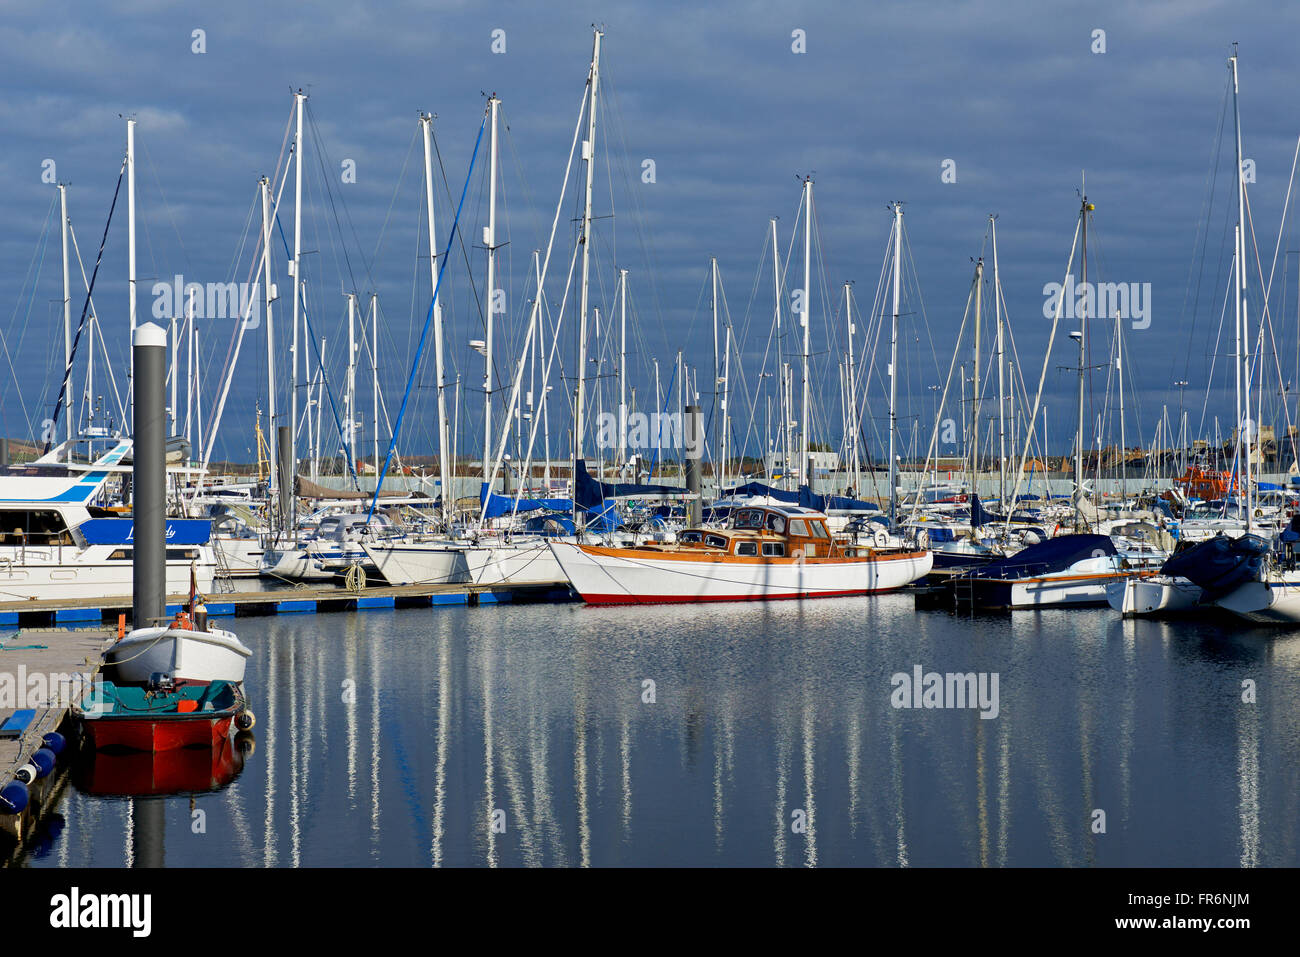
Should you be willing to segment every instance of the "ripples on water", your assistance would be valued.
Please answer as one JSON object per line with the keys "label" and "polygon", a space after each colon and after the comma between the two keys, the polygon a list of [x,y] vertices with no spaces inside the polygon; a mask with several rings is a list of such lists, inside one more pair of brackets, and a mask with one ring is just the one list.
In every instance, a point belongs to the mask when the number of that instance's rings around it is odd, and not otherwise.
{"label": "ripples on water", "polygon": [[[1300,638],[1213,622],[1123,622],[1107,609],[961,618],[935,611],[915,612],[910,595],[867,598],[784,603],[601,609],[576,604],[488,606],[238,619],[235,628],[254,653],[245,682],[257,717],[256,750],[231,786],[214,793],[163,799],[168,866],[421,865],[1298,865]],[[69,788],[60,808],[65,827],[28,859],[31,865],[121,866],[149,803],[97,797]],[[928,672],[998,672],[1000,714],[982,721],[974,710],[894,710],[889,677],[919,664]],[[1258,703],[1241,703],[1245,679],[1256,682]],[[1094,808],[1106,812],[1106,834],[1093,834]],[[204,811],[203,833],[195,833],[193,808]],[[643,703],[647,680],[654,681],[654,703]]]}

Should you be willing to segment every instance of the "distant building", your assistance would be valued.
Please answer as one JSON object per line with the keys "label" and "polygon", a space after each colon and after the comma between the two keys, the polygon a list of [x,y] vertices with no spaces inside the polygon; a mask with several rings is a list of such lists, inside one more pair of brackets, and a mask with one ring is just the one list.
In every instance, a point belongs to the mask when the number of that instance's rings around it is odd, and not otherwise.
{"label": "distant building", "polygon": [[[827,472],[838,471],[840,467],[840,456],[837,452],[810,451],[809,455],[811,467],[815,474]],[[768,474],[783,474],[785,470],[784,454],[780,452],[770,452],[764,458],[765,467]],[[799,466],[799,455],[795,454],[792,466],[797,473]]]}

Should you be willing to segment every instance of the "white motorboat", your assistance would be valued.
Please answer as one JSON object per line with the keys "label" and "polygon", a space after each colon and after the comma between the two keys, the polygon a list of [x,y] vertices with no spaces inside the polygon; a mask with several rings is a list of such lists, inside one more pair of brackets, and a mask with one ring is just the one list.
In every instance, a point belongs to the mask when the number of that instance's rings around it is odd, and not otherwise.
{"label": "white motorboat", "polygon": [[[132,446],[125,438],[93,463],[69,464],[67,446],[60,446],[34,463],[0,468],[0,601],[121,597],[130,594],[133,587],[134,521],[92,504],[104,497],[106,484],[115,472],[130,472],[121,462]],[[166,519],[166,592],[181,595],[189,589],[191,568],[195,570],[201,590],[211,590],[217,564],[210,545],[211,522],[197,519]]]}
{"label": "white motorboat", "polygon": [[106,655],[106,662],[114,667],[119,683],[147,683],[153,675],[163,674],[178,682],[206,683],[216,681],[242,683],[251,650],[240,642],[235,633],[208,625],[203,614],[196,623],[182,612],[168,625],[134,629],[112,645]]}

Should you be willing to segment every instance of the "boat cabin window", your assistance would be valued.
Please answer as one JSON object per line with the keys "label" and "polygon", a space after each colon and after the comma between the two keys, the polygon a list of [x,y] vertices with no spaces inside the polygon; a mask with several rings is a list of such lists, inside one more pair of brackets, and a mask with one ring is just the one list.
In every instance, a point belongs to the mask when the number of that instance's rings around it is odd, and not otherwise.
{"label": "boat cabin window", "polygon": [[809,523],[811,527],[814,536],[820,539],[829,539],[829,534],[824,524],[819,521],[813,521]]}
{"label": "boat cabin window", "polygon": [[744,541],[737,543],[735,550],[736,556],[758,556],[757,543],[750,541]]}
{"label": "boat cabin window", "polygon": [[792,519],[790,522],[790,533],[792,536],[807,537],[809,534],[807,521],[799,519]]}
{"label": "boat cabin window", "polygon": [[708,535],[705,539],[705,544],[713,547],[722,548],[726,548],[728,543],[725,537],[714,535]]}
{"label": "boat cabin window", "polygon": [[785,530],[785,520],[783,516],[772,513],[767,514],[766,524],[767,528],[778,534],[784,534]]}
{"label": "boat cabin window", "polygon": [[41,510],[14,509],[0,511],[0,544],[15,545],[73,545],[73,540],[61,513],[54,510]]}
{"label": "boat cabin window", "polygon": [[737,512],[735,520],[734,527],[738,529],[761,529],[763,526],[763,514],[760,510],[754,509],[742,509]]}
{"label": "boat cabin window", "polygon": [[764,542],[762,545],[762,554],[766,557],[784,557],[785,553],[784,543],[778,542]]}
{"label": "boat cabin window", "polygon": [[702,541],[702,533],[695,531],[687,531],[682,534],[681,539],[682,543],[697,543]]}

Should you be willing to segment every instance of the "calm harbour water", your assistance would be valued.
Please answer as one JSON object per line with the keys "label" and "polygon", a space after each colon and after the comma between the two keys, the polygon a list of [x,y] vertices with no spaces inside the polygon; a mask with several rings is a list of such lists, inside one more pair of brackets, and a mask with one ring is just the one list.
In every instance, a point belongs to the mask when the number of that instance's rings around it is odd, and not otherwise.
{"label": "calm harbour water", "polygon": [[[1120,865],[1300,865],[1300,639],[1229,622],[1123,622],[1108,608],[963,618],[940,611],[915,611],[909,594],[810,602],[605,609],[574,604],[461,607],[239,619],[232,624],[254,652],[245,683],[257,720],[256,747],[233,782],[221,791],[144,801],[94,796],[69,786],[56,825],[27,860],[28,866],[124,866],[143,822],[161,802],[167,866],[458,865]],[[999,714],[985,721],[973,710],[900,710],[891,706],[891,674],[925,671],[998,673]],[[1241,702],[1245,679],[1256,682],[1257,704]],[[1095,808],[1105,812],[1105,833],[1094,833]]]}

